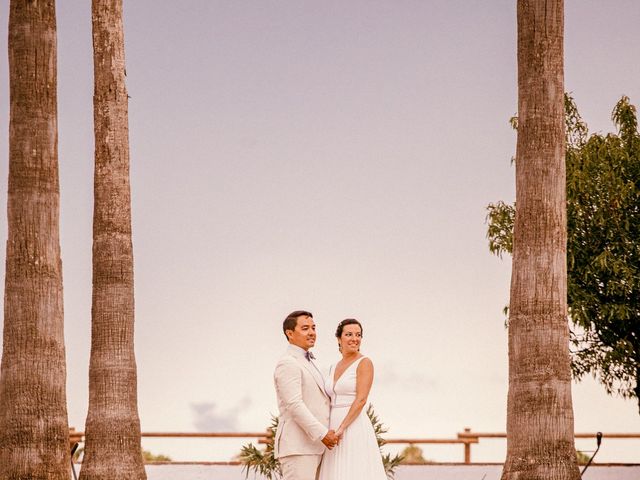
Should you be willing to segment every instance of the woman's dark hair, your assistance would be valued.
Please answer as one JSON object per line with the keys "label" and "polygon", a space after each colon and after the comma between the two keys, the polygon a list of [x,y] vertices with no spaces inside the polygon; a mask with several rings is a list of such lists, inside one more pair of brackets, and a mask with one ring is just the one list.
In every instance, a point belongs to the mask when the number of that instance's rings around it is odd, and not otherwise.
{"label": "woman's dark hair", "polygon": [[337,339],[341,338],[342,333],[345,326],[350,325],[354,325],[354,324],[359,326],[361,331],[361,336],[363,333],[363,328],[361,324],[358,320],[352,318],[348,318],[340,322],[338,326],[335,335]]}

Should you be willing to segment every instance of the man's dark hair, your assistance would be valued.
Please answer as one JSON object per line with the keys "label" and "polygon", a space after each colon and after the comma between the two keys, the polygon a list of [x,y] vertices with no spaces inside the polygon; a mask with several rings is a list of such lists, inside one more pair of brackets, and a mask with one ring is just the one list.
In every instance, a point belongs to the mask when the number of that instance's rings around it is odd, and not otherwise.
{"label": "man's dark hair", "polygon": [[313,318],[313,316],[311,312],[300,310],[291,313],[286,317],[283,323],[283,332],[288,341],[289,339],[286,333],[287,330],[294,330],[297,325],[297,319],[302,316]]}

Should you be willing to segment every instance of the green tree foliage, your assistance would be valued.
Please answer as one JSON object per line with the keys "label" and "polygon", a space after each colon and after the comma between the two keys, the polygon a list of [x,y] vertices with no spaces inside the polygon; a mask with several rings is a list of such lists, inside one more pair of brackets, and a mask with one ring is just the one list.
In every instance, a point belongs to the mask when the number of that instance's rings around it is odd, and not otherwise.
{"label": "green tree foliage", "polygon": [[433,463],[433,461],[425,458],[423,454],[423,450],[419,447],[413,444],[410,444],[401,451],[400,455],[402,458],[401,464],[428,464]]}
{"label": "green tree foliage", "polygon": [[591,456],[581,451],[577,451],[577,459],[579,464],[582,465],[586,465],[588,462]]}
{"label": "green tree foliage", "polygon": [[172,460],[169,456],[162,454],[154,454],[146,450],[142,450],[142,454],[144,463],[163,462],[171,462]]}
{"label": "green tree foliage", "polygon": [[[638,129],[636,109],[624,95],[613,109],[612,120],[618,130],[616,134],[588,134],[587,126],[582,120],[573,99],[567,95],[565,101],[567,147],[566,151],[568,240],[567,248],[569,313],[572,324],[572,369],[575,378],[580,379],[586,374],[593,374],[610,394],[618,394],[625,398],[636,398],[640,404],[640,136]],[[501,257],[503,253],[511,253],[513,225],[516,206],[500,201],[487,207],[489,251]],[[517,121],[511,123],[517,129]]]}

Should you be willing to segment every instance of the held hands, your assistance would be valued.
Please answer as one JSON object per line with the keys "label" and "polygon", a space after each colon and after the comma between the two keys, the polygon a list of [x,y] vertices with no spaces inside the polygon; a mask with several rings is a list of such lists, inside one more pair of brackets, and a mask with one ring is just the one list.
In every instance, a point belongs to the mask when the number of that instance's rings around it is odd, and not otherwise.
{"label": "held hands", "polygon": [[324,445],[325,445],[327,449],[331,450],[333,448],[339,443],[341,436],[336,435],[336,432],[333,430],[329,430],[326,436],[321,440]]}

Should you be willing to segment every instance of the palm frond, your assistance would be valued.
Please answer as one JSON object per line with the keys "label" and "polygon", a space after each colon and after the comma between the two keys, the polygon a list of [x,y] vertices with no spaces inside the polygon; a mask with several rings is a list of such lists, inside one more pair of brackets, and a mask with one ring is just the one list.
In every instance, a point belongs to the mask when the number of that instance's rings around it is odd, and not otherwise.
{"label": "palm frond", "polygon": [[[382,436],[383,434],[387,433],[388,429],[381,421],[375,411],[372,404],[369,404],[366,412],[372,424],[375,433],[378,446],[381,447],[387,443]],[[388,478],[392,480],[395,474],[395,468],[400,464],[404,457],[398,454],[393,457],[392,458],[390,453],[384,454],[381,453],[384,467]]]}
{"label": "palm frond", "polygon": [[271,423],[267,430],[267,438],[272,441],[267,441],[266,446],[263,451],[251,443],[242,446],[240,454],[238,456],[239,461],[243,464],[243,470],[246,479],[252,471],[256,475],[261,475],[265,477],[269,480],[281,479],[281,467],[279,462],[274,456],[274,447],[273,442],[278,424],[278,417],[271,415]]}

